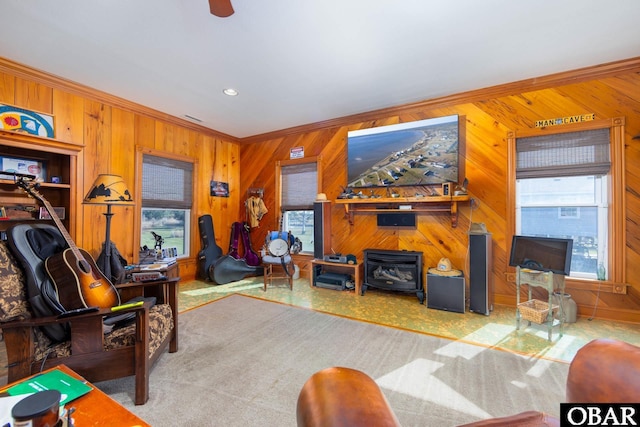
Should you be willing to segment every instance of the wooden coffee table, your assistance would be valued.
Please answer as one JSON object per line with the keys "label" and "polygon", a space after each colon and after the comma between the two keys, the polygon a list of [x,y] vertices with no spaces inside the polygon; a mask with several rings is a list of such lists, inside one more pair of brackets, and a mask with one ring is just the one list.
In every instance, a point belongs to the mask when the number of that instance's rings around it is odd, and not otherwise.
{"label": "wooden coffee table", "polygon": [[[58,369],[84,382],[93,388],[88,393],[66,404],[66,408],[76,408],[72,415],[75,426],[111,426],[118,427],[125,426],[130,427],[136,426],[146,427],[151,425],[141,419],[107,395],[101,391],[65,365],[59,365],[56,367],[42,372],[47,372],[53,369]],[[25,378],[2,387],[0,391],[1,392],[18,383],[25,381],[28,378]]]}

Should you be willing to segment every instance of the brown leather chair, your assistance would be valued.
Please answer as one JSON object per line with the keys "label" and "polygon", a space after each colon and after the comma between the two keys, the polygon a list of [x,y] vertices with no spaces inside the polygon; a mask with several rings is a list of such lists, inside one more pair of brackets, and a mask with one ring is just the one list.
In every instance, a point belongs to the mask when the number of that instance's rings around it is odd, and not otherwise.
{"label": "brown leather chair", "polygon": [[367,375],[360,371],[342,367],[332,367],[320,371],[311,376],[304,385],[299,395],[297,406],[297,426],[302,427],[354,427],[361,426],[396,427],[400,425],[378,385]]}
{"label": "brown leather chair", "polygon": [[[313,375],[305,384],[300,393],[297,405],[297,421],[299,427],[340,426],[395,426],[399,424],[380,389],[372,379],[362,372],[346,368],[327,368]],[[566,387],[566,403],[637,403],[640,398],[640,347],[612,339],[594,339],[579,350],[570,365]],[[473,422],[460,427],[498,426],[560,426],[560,420],[555,416],[537,411],[527,411],[518,414]],[[560,407],[562,402],[558,402],[558,414]],[[425,425],[429,424],[427,419]]]}

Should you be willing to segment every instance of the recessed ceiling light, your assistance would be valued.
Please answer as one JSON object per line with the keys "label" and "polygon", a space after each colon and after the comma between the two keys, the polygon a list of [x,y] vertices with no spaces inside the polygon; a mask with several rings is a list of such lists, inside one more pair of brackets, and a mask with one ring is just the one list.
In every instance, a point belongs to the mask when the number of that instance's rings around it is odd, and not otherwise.
{"label": "recessed ceiling light", "polygon": [[224,94],[230,96],[236,96],[238,95],[238,91],[232,88],[227,88],[223,90],[223,92]]}

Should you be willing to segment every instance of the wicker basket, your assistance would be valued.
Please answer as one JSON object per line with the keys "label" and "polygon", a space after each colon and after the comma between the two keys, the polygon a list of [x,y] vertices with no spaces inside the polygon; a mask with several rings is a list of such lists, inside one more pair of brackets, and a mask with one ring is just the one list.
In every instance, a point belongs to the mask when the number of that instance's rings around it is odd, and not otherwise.
{"label": "wicker basket", "polygon": [[[534,299],[518,304],[518,306],[522,318],[529,321],[540,324],[545,323],[547,319],[549,311],[549,303],[540,300]],[[557,305],[552,305],[553,314],[555,314],[560,306]]]}

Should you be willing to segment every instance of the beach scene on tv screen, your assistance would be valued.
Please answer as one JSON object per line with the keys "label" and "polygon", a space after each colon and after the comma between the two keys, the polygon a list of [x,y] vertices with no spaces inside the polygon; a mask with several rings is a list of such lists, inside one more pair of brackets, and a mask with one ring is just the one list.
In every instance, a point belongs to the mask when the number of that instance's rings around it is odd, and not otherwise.
{"label": "beach scene on tv screen", "polygon": [[410,186],[437,184],[458,181],[458,115],[356,131],[348,133],[348,187]]}

